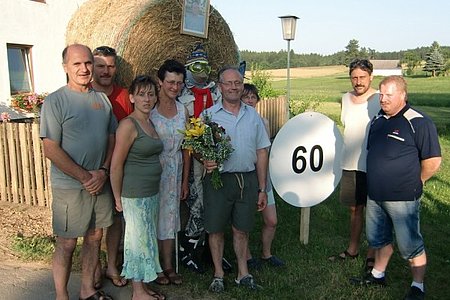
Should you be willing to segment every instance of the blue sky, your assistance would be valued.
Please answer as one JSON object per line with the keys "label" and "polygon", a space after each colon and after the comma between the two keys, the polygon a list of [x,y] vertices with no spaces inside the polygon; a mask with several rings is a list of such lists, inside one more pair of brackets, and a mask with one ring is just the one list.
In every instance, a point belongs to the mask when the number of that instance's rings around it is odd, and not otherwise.
{"label": "blue sky", "polygon": [[376,1],[352,0],[210,0],[211,5],[219,11],[222,16],[228,23],[240,50],[267,51],[287,50],[287,42],[282,37],[280,16],[287,15],[294,15],[300,18],[297,22],[296,37],[291,43],[291,48],[296,53],[308,53],[331,54],[343,50],[351,39],[358,39],[360,47],[370,48],[381,52],[405,50],[423,46],[430,46],[434,40],[442,46],[450,46],[450,1],[444,0],[380,0]]}

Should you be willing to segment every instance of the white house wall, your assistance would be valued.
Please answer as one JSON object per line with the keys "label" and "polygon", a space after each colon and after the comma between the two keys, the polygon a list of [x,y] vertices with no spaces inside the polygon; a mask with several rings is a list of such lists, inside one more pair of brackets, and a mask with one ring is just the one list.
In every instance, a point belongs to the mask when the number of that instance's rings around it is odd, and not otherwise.
{"label": "white house wall", "polygon": [[374,69],[373,74],[375,76],[385,76],[398,75],[402,75],[402,69],[396,68],[398,69]]}
{"label": "white house wall", "polygon": [[0,12],[1,27],[0,30],[0,103],[9,105],[10,91],[7,52],[7,44],[19,44],[32,46],[32,64],[34,75],[34,88],[36,93],[51,92],[55,90],[66,83],[65,75],[61,65],[62,60],[61,53],[65,45],[65,34],[67,25],[74,12],[87,0],[48,0],[44,3],[27,0],[0,0],[1,7]]}

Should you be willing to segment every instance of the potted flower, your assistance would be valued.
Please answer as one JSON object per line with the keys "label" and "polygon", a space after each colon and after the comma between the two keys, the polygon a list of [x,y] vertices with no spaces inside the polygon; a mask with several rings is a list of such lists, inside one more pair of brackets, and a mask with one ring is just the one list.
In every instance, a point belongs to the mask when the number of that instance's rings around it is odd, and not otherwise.
{"label": "potted flower", "polygon": [[48,93],[43,93],[39,94],[35,93],[20,93],[12,96],[11,101],[11,105],[10,105],[13,109],[27,113],[33,113],[36,118],[39,116],[40,109]]}

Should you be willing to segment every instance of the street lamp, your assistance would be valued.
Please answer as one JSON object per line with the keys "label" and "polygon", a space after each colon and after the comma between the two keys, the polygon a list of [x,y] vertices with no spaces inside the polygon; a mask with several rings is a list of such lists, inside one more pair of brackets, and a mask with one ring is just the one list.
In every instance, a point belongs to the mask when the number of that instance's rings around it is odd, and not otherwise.
{"label": "street lamp", "polygon": [[282,27],[283,39],[288,41],[287,42],[287,110],[286,114],[287,118],[286,121],[290,120],[289,119],[289,114],[290,92],[290,41],[295,39],[296,24],[298,17],[290,15],[286,15],[288,16],[280,16],[279,18],[281,19]]}

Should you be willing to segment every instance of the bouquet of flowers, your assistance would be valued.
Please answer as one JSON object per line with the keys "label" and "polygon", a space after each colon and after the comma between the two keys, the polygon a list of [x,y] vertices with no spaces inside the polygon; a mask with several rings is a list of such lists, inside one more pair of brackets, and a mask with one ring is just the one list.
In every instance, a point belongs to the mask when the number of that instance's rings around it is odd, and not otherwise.
{"label": "bouquet of flowers", "polygon": [[216,123],[211,121],[210,116],[205,116],[204,119],[192,117],[184,130],[179,131],[184,134],[184,140],[182,145],[182,149],[187,149],[191,153],[197,153],[201,155],[203,159],[215,161],[218,164],[219,168],[214,169],[211,175],[211,181],[212,185],[216,190],[223,186],[220,176],[219,170],[224,161],[226,161],[234,150],[231,144],[229,136],[225,136],[225,129]]}

